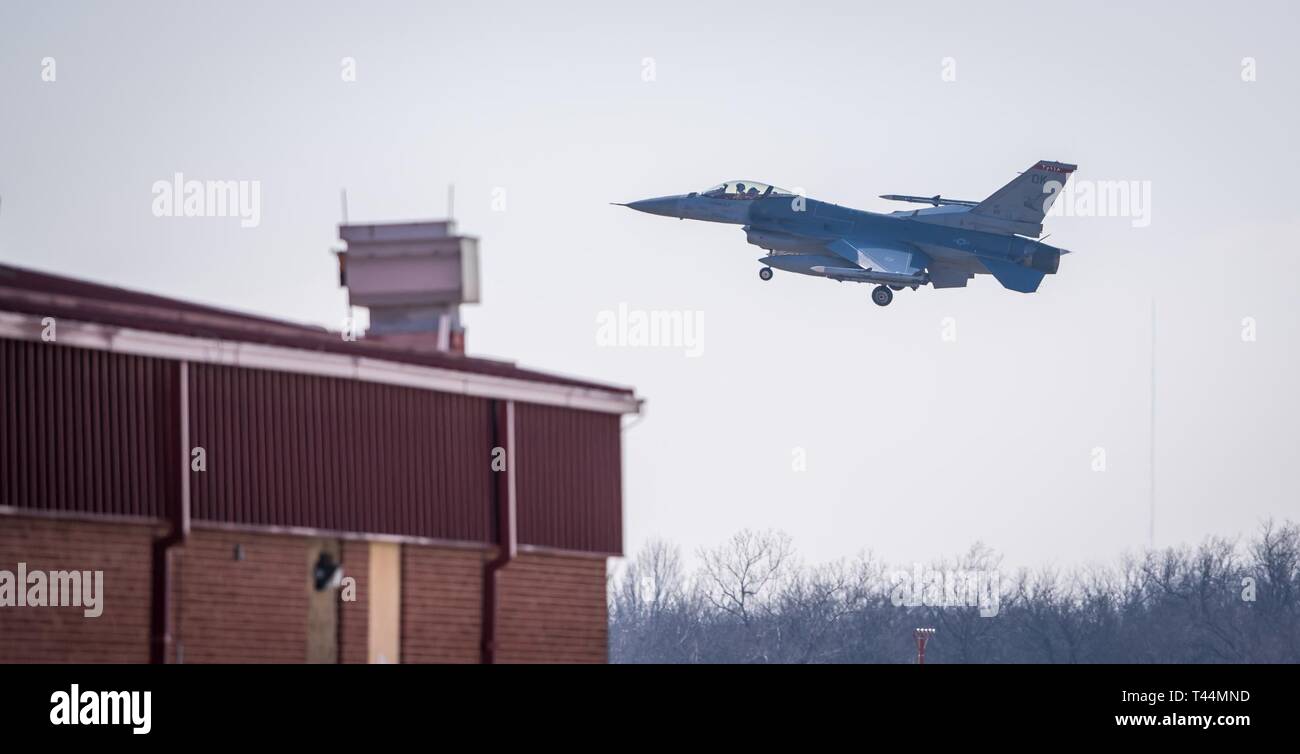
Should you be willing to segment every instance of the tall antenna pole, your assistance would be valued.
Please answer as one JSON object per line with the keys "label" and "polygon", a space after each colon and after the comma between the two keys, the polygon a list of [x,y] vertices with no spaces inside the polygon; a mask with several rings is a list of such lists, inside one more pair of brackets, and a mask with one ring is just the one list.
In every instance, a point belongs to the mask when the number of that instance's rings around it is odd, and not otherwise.
{"label": "tall antenna pole", "polygon": [[448,188],[447,209],[447,220],[454,220],[454,211],[455,191],[454,184],[449,184]]}
{"label": "tall antenna pole", "polygon": [[[345,340],[349,337],[355,340],[356,329],[353,319],[353,311],[350,296],[344,300],[344,307],[343,336]],[[346,188],[341,188],[341,224],[346,226],[349,222],[348,213],[348,204]],[[346,258],[341,252],[336,254],[340,273],[340,284],[346,287],[347,282],[346,271]]]}
{"label": "tall antenna pole", "polygon": [[1149,429],[1149,504],[1150,508],[1149,517],[1149,547],[1154,548],[1156,509],[1156,479],[1155,475],[1156,451],[1156,341],[1157,334],[1156,303],[1153,295],[1151,300],[1150,355],[1150,393],[1149,402],[1150,406]]}

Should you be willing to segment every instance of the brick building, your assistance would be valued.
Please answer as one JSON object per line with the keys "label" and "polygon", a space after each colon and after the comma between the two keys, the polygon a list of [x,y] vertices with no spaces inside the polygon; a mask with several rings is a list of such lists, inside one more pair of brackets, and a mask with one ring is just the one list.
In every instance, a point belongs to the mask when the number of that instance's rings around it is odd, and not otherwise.
{"label": "brick building", "polygon": [[341,338],[338,333],[0,265],[0,569],[104,571],[101,615],[90,618],[78,607],[0,606],[0,662],[604,662],[606,654],[605,558],[622,553],[620,417],[640,408],[634,391],[525,370],[508,363]]}

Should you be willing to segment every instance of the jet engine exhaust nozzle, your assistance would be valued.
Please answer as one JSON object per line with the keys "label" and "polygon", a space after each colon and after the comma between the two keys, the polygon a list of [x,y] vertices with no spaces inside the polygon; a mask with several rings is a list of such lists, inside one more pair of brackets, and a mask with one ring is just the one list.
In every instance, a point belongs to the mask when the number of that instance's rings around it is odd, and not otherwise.
{"label": "jet engine exhaust nozzle", "polygon": [[1060,250],[1039,248],[1034,250],[1031,255],[1029,266],[1033,269],[1049,274],[1056,274],[1058,271],[1061,254]]}

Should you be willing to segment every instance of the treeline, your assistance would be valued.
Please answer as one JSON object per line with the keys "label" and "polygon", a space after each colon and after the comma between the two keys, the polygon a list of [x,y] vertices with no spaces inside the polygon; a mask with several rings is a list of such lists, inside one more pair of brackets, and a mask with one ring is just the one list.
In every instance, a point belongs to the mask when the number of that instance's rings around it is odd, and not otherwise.
{"label": "treeline", "polygon": [[1116,566],[1000,573],[998,555],[980,544],[952,561],[894,569],[868,555],[813,567],[801,563],[784,533],[742,531],[720,547],[699,552],[697,569],[688,574],[679,549],[661,540],[648,544],[611,578],[609,606],[610,660],[625,663],[906,663],[915,661],[914,628],[936,628],[926,648],[926,662],[997,663],[1300,663],[1300,526],[1268,522],[1246,543],[1211,537],[1198,546],[1156,550],[1123,559]]}

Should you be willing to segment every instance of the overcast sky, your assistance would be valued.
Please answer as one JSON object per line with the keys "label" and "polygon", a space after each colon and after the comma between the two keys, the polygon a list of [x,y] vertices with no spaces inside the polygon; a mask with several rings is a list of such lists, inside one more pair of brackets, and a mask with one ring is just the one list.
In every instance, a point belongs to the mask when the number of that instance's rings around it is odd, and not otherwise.
{"label": "overcast sky", "polygon": [[[1155,300],[1157,545],[1252,533],[1264,516],[1300,518],[1297,283],[1296,150],[1300,12],[1294,3],[1001,3],[657,3],[5,3],[0,13],[0,261],[335,328],[346,311],[331,255],[345,186],[353,222],[443,217],[451,182],[461,230],[482,237],[483,303],[465,308],[470,353],[636,387],[648,401],[644,418],[624,434],[626,550],[659,536],[693,551],[744,527],[785,529],[805,558],[817,562],[870,550],[895,564],[931,560],[984,540],[1014,565],[1104,563],[1147,543],[1152,304]],[[886,310],[869,302],[870,287],[786,274],[760,282],[757,250],[735,226],[680,222],[608,205],[746,178],[805,189],[812,197],[879,212],[902,208],[876,196],[900,192],[982,199],[1040,158],[1078,163],[1075,181],[1141,181],[1152,193],[1146,217],[1048,218],[1052,243],[1075,251],[1033,296],[1008,292],[983,275],[966,289],[902,291]],[[151,186],[180,172],[188,179],[260,181],[260,224],[245,229],[236,218],[155,218]],[[702,313],[702,350],[597,346],[597,318],[618,308]]]}

